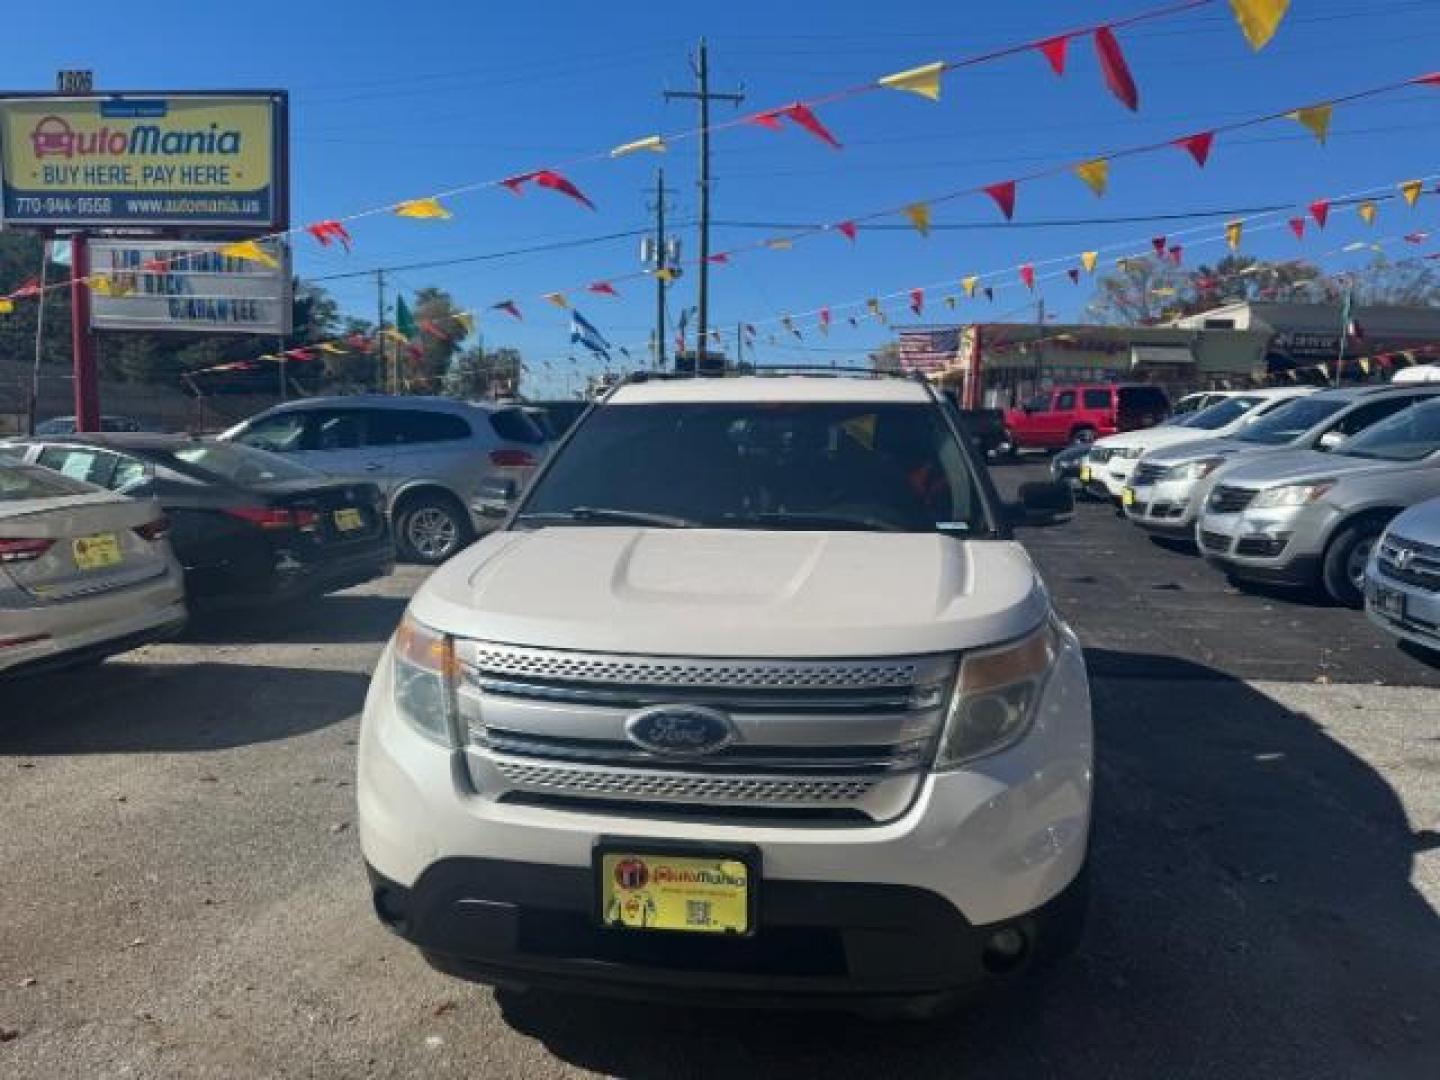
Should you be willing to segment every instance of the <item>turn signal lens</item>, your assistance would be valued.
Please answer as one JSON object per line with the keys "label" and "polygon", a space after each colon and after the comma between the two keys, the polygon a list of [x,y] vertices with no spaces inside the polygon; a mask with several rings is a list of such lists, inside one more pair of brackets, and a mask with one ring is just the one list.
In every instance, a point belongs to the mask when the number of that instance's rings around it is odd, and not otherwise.
{"label": "turn signal lens", "polygon": [[450,638],[422,624],[407,612],[396,632],[392,643],[393,694],[396,707],[416,731],[433,741],[452,748],[457,745],[455,730],[455,685],[458,679],[458,669],[453,642]]}
{"label": "turn signal lens", "polygon": [[53,546],[55,540],[44,538],[0,538],[0,563],[15,563],[32,561],[41,557]]}
{"label": "turn signal lens", "polygon": [[1060,652],[1059,630],[1048,620],[1041,628],[1025,638],[1005,646],[968,654],[963,658],[960,675],[951,703],[935,768],[949,769],[1000,750],[1016,741],[1028,731],[1045,684]]}
{"label": "turn signal lens", "polygon": [[168,517],[163,515],[155,520],[135,527],[133,531],[142,538],[148,541],[154,542],[164,537],[171,531],[172,523]]}

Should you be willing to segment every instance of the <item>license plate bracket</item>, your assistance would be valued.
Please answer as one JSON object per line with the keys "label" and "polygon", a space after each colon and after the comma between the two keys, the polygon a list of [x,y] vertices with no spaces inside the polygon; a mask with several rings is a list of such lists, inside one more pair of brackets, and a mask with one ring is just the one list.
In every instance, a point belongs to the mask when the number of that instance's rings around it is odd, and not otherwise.
{"label": "license plate bracket", "polygon": [[761,866],[760,849],[750,845],[724,846],[687,842],[630,841],[606,837],[597,842],[593,854],[595,917],[600,925],[619,933],[633,932],[668,933],[726,937],[751,937],[757,930]]}
{"label": "license plate bracket", "polygon": [[1136,502],[1136,493],[1134,488],[1127,485],[1122,491],[1122,504],[1126,507],[1132,507]]}
{"label": "license plate bracket", "polygon": [[334,511],[332,517],[337,529],[342,532],[358,531],[364,527],[364,519],[360,510],[356,508],[343,508]]}

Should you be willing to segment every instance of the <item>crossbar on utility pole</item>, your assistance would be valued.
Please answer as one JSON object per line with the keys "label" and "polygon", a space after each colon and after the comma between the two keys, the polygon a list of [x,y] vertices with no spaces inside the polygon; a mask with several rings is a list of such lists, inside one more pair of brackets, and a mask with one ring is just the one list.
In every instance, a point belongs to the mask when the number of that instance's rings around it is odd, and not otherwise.
{"label": "crossbar on utility pole", "polygon": [[697,345],[695,361],[695,375],[699,375],[701,358],[708,338],[708,296],[710,197],[710,118],[709,105],[712,100],[727,101],[737,105],[745,98],[742,92],[711,92],[709,88],[708,51],[706,41],[702,38],[692,65],[697,81],[697,91],[665,91],[665,100],[682,99],[698,101],[700,113],[700,192],[697,319]]}

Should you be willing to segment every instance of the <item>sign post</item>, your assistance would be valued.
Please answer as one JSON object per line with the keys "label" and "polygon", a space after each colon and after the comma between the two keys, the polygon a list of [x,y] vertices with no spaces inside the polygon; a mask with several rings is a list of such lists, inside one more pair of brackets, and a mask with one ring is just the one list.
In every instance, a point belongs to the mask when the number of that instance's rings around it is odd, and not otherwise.
{"label": "sign post", "polygon": [[97,432],[101,429],[98,378],[94,336],[90,328],[90,292],[87,280],[89,273],[89,249],[87,236],[79,232],[71,239],[71,294],[75,430],[82,432]]}

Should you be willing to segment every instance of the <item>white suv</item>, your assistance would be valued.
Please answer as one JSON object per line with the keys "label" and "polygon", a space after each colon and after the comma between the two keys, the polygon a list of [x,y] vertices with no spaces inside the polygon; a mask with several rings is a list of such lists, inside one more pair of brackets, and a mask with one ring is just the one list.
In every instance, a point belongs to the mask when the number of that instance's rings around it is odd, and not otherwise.
{"label": "white suv", "polygon": [[378,916],[442,970],[473,980],[678,1001],[858,1003],[933,1009],[975,984],[1007,978],[1074,945],[1083,922],[1092,779],[1091,709],[1083,654],[1024,550],[1009,537],[1013,518],[1050,519],[1072,508],[1068,488],[1027,484],[1019,505],[1004,505],[933,391],[911,379],[762,375],[720,379],[631,379],[588,413],[499,529],[440,569],[421,586],[375,673],[364,711],[357,780],[360,834]]}

